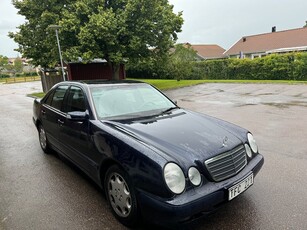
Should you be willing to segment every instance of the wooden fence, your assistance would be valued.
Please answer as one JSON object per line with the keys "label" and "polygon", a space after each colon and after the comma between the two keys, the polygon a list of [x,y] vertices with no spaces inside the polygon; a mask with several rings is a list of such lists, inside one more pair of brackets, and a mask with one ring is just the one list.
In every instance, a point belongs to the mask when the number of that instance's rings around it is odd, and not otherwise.
{"label": "wooden fence", "polygon": [[36,81],[40,81],[41,79],[41,77],[39,76],[31,76],[27,77],[15,77],[7,78],[5,79],[5,83],[14,83],[25,82]]}

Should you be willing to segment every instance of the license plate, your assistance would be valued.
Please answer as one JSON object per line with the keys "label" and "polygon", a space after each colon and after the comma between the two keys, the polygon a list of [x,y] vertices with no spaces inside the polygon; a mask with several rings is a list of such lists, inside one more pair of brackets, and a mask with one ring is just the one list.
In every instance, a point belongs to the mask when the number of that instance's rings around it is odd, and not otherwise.
{"label": "license plate", "polygon": [[253,174],[250,174],[249,176],[244,179],[240,182],[228,189],[228,194],[229,194],[228,198],[229,202],[231,200],[249,188],[253,183]]}

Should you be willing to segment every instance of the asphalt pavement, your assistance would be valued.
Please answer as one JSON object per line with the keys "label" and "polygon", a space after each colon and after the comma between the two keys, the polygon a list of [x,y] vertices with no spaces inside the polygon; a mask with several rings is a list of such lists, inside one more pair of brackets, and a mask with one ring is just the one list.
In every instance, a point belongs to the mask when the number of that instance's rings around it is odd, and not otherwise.
{"label": "asphalt pavement", "polygon": [[[238,197],[221,208],[215,213],[211,215],[181,226],[188,229],[307,229],[307,156],[306,152],[307,126],[307,85],[240,84],[205,84],[174,90],[165,93],[177,101],[179,106],[223,119],[249,129],[255,135],[260,151],[265,156],[265,163],[262,169],[255,179],[254,185]],[[37,132],[32,121],[32,108],[33,98],[27,97],[28,93],[42,91],[40,82],[12,84],[0,84],[0,229],[126,229],[112,215],[101,190],[81,172],[68,162],[59,158],[56,154],[46,155],[40,149]],[[161,227],[145,225],[139,229],[156,229]]]}

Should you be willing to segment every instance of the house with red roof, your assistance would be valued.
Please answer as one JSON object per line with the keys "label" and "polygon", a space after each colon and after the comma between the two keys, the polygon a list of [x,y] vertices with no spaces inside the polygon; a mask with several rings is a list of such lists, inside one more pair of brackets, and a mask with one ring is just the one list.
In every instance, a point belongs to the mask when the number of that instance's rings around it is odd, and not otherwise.
{"label": "house with red roof", "polygon": [[225,51],[225,49],[215,44],[195,44],[197,45],[190,44],[190,47],[194,50],[195,50],[199,59],[199,60],[218,59],[225,58],[224,54],[223,54]]}
{"label": "house with red roof", "polygon": [[284,53],[300,51],[307,51],[307,28],[300,28],[288,30],[280,31],[276,32],[276,27],[273,27],[271,33],[257,34],[259,35],[244,36],[226,51],[224,53],[225,56],[233,58],[252,58],[262,57],[274,53]]}
{"label": "house with red roof", "polygon": [[[196,50],[197,57],[197,61],[199,61],[211,59],[217,59],[226,58],[228,57],[223,54],[226,50],[225,49],[217,45],[213,44],[191,44],[187,42],[186,43],[182,43],[179,45],[182,45],[187,48],[192,48],[195,52]],[[170,54],[171,53],[175,51],[175,48],[171,48],[170,50]]]}

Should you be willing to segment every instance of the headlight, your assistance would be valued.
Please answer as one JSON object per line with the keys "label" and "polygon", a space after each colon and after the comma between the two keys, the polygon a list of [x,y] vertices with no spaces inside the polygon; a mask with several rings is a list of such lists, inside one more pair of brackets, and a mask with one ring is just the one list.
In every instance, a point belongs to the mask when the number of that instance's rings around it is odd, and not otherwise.
{"label": "headlight", "polygon": [[188,176],[192,184],[196,186],[200,185],[201,181],[201,176],[199,172],[195,167],[191,167],[188,172]]}
{"label": "headlight", "polygon": [[167,163],[164,169],[164,175],[165,181],[168,187],[173,193],[178,194],[182,193],[184,191],[185,187],[185,177],[183,172],[179,166],[177,164],[173,163]]}
{"label": "headlight", "polygon": [[258,148],[255,140],[251,133],[248,133],[247,135],[249,144],[253,152],[256,153],[258,152]]}
{"label": "headlight", "polygon": [[245,144],[245,148],[247,156],[250,158],[252,157],[252,151],[248,144]]}

